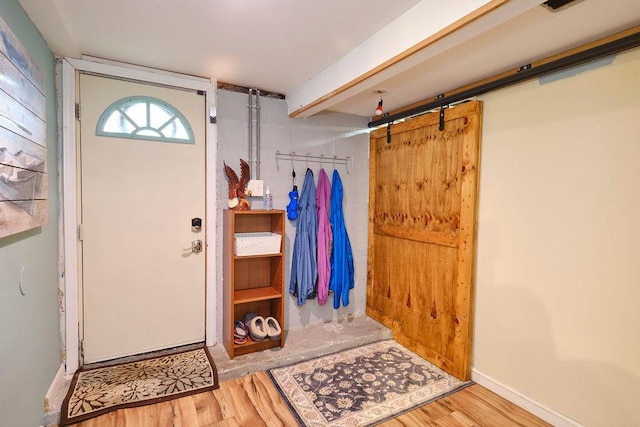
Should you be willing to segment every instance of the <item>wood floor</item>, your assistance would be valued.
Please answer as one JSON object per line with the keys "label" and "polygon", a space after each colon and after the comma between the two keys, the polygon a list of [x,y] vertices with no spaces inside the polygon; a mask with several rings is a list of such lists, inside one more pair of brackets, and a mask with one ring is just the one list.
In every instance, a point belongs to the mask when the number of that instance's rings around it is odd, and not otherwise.
{"label": "wood floor", "polygon": [[[73,425],[77,427],[257,427],[294,426],[298,425],[288,408],[275,389],[264,371],[255,374],[221,383],[219,389],[153,405],[119,410]],[[418,426],[464,427],[477,426],[550,426],[548,424],[479,385],[473,385],[456,393],[424,406],[380,425],[385,427]]]}

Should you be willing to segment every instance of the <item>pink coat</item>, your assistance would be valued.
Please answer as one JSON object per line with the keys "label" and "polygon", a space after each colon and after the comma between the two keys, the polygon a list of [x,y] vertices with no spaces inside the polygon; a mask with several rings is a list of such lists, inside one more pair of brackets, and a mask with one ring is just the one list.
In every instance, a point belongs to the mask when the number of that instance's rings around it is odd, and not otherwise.
{"label": "pink coat", "polygon": [[329,211],[331,191],[331,187],[329,179],[324,169],[320,169],[316,194],[316,206],[318,218],[317,245],[317,256],[318,278],[317,288],[318,292],[318,304],[323,305],[327,302],[328,296],[329,284],[331,272],[330,257],[332,241],[332,232],[329,220]]}

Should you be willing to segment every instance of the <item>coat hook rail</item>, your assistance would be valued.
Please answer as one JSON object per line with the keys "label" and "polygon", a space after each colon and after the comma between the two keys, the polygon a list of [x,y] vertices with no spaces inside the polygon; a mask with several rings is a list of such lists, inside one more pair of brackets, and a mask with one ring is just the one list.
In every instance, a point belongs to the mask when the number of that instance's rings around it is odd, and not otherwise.
{"label": "coat hook rail", "polygon": [[280,151],[276,151],[275,158],[279,169],[278,160],[285,160],[293,162],[296,161],[304,161],[308,166],[308,163],[318,163],[322,166],[330,164],[334,166],[341,165],[345,165],[347,173],[350,174],[349,162],[353,160],[349,157],[345,157],[317,155],[313,155],[309,153],[305,154],[297,154],[293,152],[289,153],[281,153]]}

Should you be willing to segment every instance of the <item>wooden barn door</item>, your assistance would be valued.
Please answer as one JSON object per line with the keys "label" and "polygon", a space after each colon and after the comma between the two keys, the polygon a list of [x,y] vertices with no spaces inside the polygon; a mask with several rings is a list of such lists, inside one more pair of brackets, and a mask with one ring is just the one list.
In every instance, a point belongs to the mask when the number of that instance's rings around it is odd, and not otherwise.
{"label": "wooden barn door", "polygon": [[444,130],[440,130],[440,113],[432,113],[391,126],[391,142],[387,143],[387,129],[383,128],[370,133],[370,189],[367,298],[367,314],[394,330],[394,339],[458,378],[465,380],[470,379],[476,238],[480,138],[481,134],[482,102],[473,101],[445,110]]}

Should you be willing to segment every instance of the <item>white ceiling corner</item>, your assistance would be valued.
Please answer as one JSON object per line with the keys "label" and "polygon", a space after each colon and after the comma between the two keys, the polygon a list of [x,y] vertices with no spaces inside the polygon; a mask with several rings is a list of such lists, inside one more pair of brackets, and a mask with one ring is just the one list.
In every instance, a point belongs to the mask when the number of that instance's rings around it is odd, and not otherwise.
{"label": "white ceiling corner", "polygon": [[[303,107],[302,117],[328,110],[369,117],[380,99],[373,89],[384,86],[384,109],[389,111],[459,87],[640,24],[640,0],[582,0],[554,13],[538,6],[543,0],[470,0],[451,2],[436,0],[274,0],[257,2],[248,0],[108,0],[18,0],[56,55],[77,58],[85,55],[177,73],[216,79],[221,82],[286,94],[290,113]],[[396,63],[392,59],[425,41],[432,41],[438,33],[461,19],[466,23],[457,30]],[[475,20],[464,19],[484,9],[490,11]]]}
{"label": "white ceiling corner", "polygon": [[[495,2],[483,0],[478,0],[463,2],[443,2],[436,0],[427,0],[418,4],[313,78],[294,90],[288,93],[289,105],[289,113],[308,105],[343,86],[420,44],[434,35],[454,25],[483,7]],[[302,112],[298,117],[307,117],[320,111],[328,109],[358,93],[374,93],[375,88],[390,77],[404,72],[432,57],[469,40],[539,5],[540,0],[513,0],[464,26],[459,30],[378,73],[362,82]]]}

